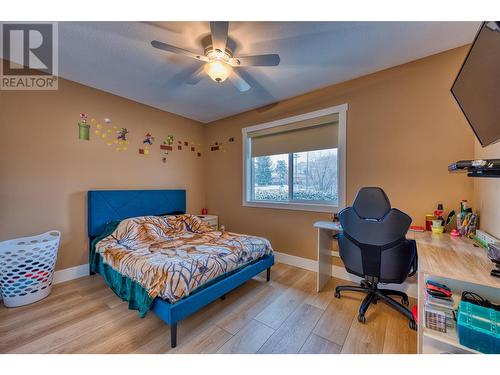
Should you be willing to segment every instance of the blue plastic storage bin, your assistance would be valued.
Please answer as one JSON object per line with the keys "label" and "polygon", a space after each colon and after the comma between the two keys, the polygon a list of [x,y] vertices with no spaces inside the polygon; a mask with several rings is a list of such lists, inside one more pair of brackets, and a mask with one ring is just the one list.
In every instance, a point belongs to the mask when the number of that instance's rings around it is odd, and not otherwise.
{"label": "blue plastic storage bin", "polygon": [[457,323],[459,340],[460,344],[468,347],[483,353],[492,354],[500,354],[500,312],[493,309],[480,306],[467,302],[462,301],[459,306],[458,319]]}

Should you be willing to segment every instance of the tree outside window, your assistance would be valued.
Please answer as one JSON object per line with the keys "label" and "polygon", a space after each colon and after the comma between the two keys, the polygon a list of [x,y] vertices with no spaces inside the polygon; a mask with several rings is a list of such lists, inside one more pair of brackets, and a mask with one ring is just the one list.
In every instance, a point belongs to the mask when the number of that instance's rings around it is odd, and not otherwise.
{"label": "tree outside window", "polygon": [[[253,195],[252,200],[277,202],[290,201],[325,202],[337,203],[338,197],[337,188],[338,184],[337,165],[337,149],[331,149],[267,156],[253,157],[254,168],[253,172],[254,178]],[[293,188],[290,193],[289,180],[289,173],[293,176]],[[292,161],[290,166],[288,160]]]}
{"label": "tree outside window", "polygon": [[270,156],[264,156],[255,158],[255,181],[257,185],[261,186],[270,185],[272,182],[272,164]]}

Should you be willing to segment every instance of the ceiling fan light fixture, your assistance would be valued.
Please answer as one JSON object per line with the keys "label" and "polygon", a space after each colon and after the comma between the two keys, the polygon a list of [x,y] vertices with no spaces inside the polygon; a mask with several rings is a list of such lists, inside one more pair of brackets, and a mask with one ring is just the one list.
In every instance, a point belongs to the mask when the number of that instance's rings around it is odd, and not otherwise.
{"label": "ceiling fan light fixture", "polygon": [[232,71],[232,67],[228,64],[220,60],[217,60],[209,62],[205,65],[205,70],[212,80],[218,83],[224,82],[229,76]]}
{"label": "ceiling fan light fixture", "polygon": [[214,53],[215,58],[220,59],[222,59],[226,57],[226,54],[222,51],[218,49],[216,49],[215,48]]}

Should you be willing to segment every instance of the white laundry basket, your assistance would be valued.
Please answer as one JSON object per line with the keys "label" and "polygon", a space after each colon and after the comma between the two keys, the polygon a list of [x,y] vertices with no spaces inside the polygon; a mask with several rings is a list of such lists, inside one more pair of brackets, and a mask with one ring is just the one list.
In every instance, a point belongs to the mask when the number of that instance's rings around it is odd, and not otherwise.
{"label": "white laundry basket", "polygon": [[0,290],[5,306],[10,307],[15,307],[24,305],[35,302],[48,296],[51,290],[52,282],[59,244],[61,235],[59,231],[54,230],[35,236],[21,238],[0,242]]}

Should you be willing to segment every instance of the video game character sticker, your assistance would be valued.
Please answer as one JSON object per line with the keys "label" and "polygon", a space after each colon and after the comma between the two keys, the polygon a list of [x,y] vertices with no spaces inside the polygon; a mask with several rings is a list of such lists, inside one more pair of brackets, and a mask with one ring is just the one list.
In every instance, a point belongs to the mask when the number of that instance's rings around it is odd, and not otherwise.
{"label": "video game character sticker", "polygon": [[164,144],[171,145],[174,143],[174,137],[173,135],[169,135],[165,138],[164,143]]}
{"label": "video game character sticker", "polygon": [[82,140],[90,140],[90,133],[89,128],[90,130],[90,124],[87,123],[87,119],[88,119],[87,115],[83,113],[80,114],[80,119],[78,123],[79,131],[79,139]]}
{"label": "video game character sticker", "polygon": [[152,145],[154,141],[155,138],[148,132],[148,134],[147,132],[143,141],[143,145],[144,144]]}
{"label": "video game character sticker", "polygon": [[[128,147],[129,142],[127,138],[129,131],[125,128],[111,125],[111,119],[107,117],[101,122],[92,117],[89,122],[88,117],[85,113],[81,113],[79,123],[78,121],[79,131],[79,139],[84,140],[90,140],[90,126],[94,129],[95,136],[104,140],[109,147],[115,145],[115,151],[126,151]],[[112,136],[115,131],[116,137]]]}
{"label": "video game character sticker", "polygon": [[127,150],[127,146],[129,142],[127,138],[127,134],[130,132],[126,128],[122,127],[123,128],[119,128],[116,130],[117,138],[112,142],[118,145],[115,148],[116,151],[125,151]]}
{"label": "video game character sticker", "polygon": [[117,139],[123,141],[127,141],[127,135],[129,132],[126,128],[122,128],[118,130],[117,133],[118,134]]}
{"label": "video game character sticker", "polygon": [[149,146],[153,145],[154,141],[155,138],[149,132],[145,134],[142,144],[145,145],[143,148],[139,148],[139,154],[145,155],[149,155],[150,151]]}

